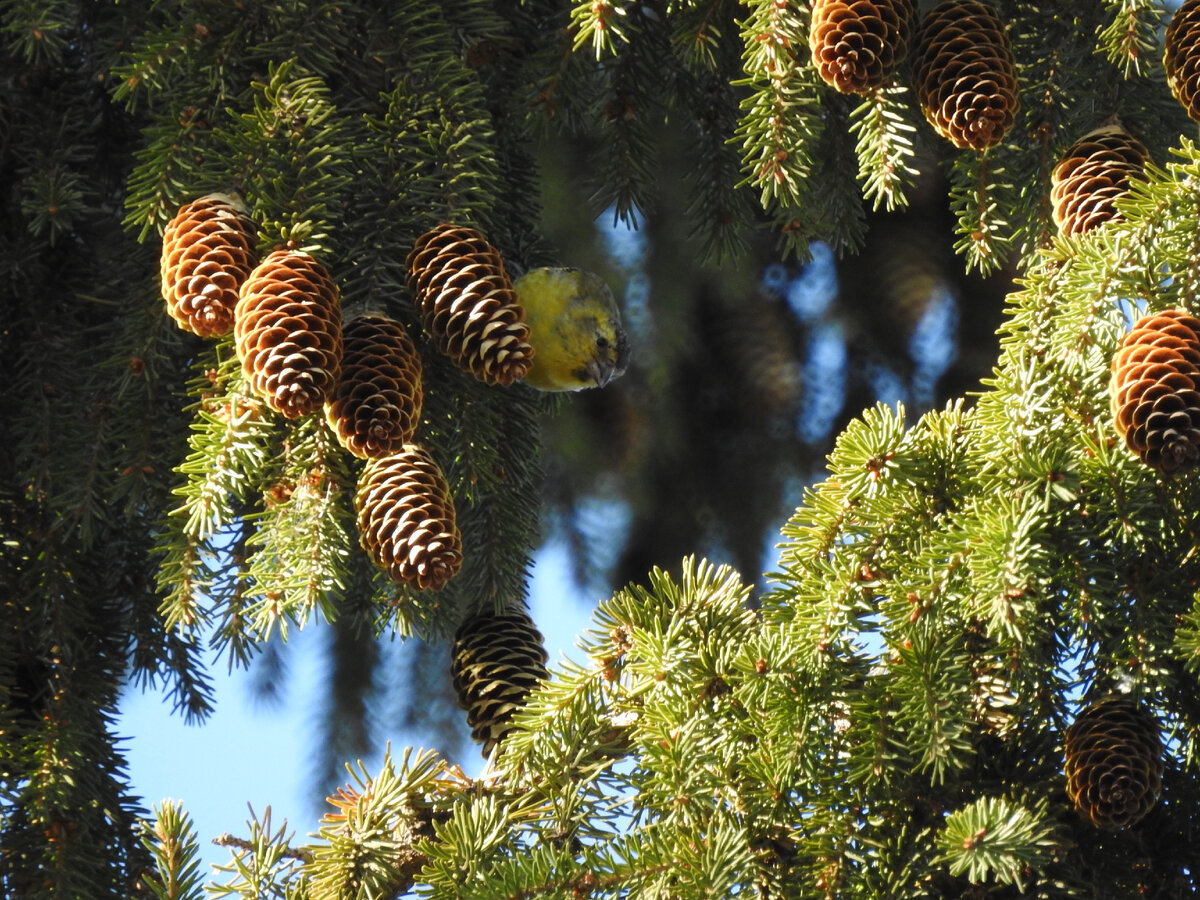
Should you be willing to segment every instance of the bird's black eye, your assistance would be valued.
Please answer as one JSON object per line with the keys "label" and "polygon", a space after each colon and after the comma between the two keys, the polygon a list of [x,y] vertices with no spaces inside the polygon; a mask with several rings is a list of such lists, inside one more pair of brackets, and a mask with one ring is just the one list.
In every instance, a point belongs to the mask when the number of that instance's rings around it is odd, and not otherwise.
{"label": "bird's black eye", "polygon": [[609,342],[607,338],[603,336],[599,336],[596,340],[596,348],[603,350],[608,348]]}

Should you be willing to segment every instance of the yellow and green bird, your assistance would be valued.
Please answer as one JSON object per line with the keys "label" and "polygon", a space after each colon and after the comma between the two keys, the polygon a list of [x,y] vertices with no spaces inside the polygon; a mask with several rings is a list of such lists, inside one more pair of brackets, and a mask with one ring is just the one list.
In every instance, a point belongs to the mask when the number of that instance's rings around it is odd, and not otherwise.
{"label": "yellow and green bird", "polygon": [[597,274],[577,268],[544,267],[528,270],[514,285],[530,329],[529,342],[535,350],[531,369],[523,380],[527,384],[542,391],[566,391],[602,387],[623,374],[628,365],[630,353],[629,338],[622,326],[619,309],[608,286]]}

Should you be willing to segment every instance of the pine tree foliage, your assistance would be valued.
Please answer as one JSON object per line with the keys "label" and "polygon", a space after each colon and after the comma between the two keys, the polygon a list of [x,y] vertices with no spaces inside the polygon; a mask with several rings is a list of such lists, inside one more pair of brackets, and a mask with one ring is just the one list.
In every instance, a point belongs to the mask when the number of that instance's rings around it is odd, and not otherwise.
{"label": "pine tree foliage", "polygon": [[[463,219],[485,214],[500,186],[488,141],[494,138],[478,87],[445,48],[427,83],[382,92],[388,66],[403,67],[420,46],[451,40],[450,25],[425,11],[414,17],[396,14],[389,23],[339,18],[334,7],[297,6],[255,10],[246,21],[194,20],[189,12],[170,24],[181,39],[165,43],[154,40],[118,73],[125,78],[116,95],[132,105],[144,94],[187,95],[194,70],[179,59],[167,66],[162,57],[185,53],[218,54],[223,65],[245,65],[249,85],[238,100],[242,111],[218,113],[211,84],[204,101],[211,117],[192,152],[233,162],[218,173],[190,172],[189,185],[212,177],[245,198],[267,249],[286,244],[322,255],[342,282],[344,306],[349,309],[384,309],[413,324],[413,310],[404,300],[402,263],[384,258],[410,245],[432,207]],[[180,469],[191,474],[183,507],[190,512],[180,537],[164,540],[168,566],[201,565],[230,548],[240,575],[225,580],[225,600],[209,579],[169,577],[171,585],[203,585],[213,608],[178,620],[205,622],[217,610],[239,660],[245,656],[245,633],[265,637],[276,619],[303,622],[315,607],[335,616],[326,599],[331,589],[347,584],[346,462],[328,448],[328,434],[312,423],[282,430],[251,399],[233,382],[228,403],[248,403],[254,412],[221,422],[202,410],[193,455]],[[149,152],[131,180],[128,224],[156,230],[179,202],[182,186],[161,165],[174,165],[171,155]],[[404,31],[391,60],[375,57],[333,80],[339,48],[349,54],[353,37],[374,24]],[[360,230],[329,227],[333,209],[346,216],[348,185],[361,189],[365,177],[379,187],[365,191],[382,208],[373,215],[361,208],[347,219],[364,223]],[[429,430],[435,435],[448,404],[468,422],[471,402],[455,391],[432,392]],[[353,103],[338,108],[332,86],[357,76],[353,95],[371,103],[359,112]],[[293,16],[308,17],[314,28],[287,59],[278,46],[299,38]],[[519,594],[523,567],[508,567],[508,581],[485,594]],[[409,223],[409,231],[400,237],[374,226],[379,221]],[[404,600],[389,607],[402,613],[394,623],[406,631],[413,625]],[[256,80],[250,67],[260,54],[267,62],[266,78]],[[490,444],[485,433],[466,437],[476,453]],[[334,22],[331,40],[316,40],[322,22]],[[241,531],[240,538],[215,529],[225,526]],[[183,40],[194,33],[202,36],[196,45]],[[448,89],[457,78],[464,90]],[[534,408],[524,397],[525,416]],[[424,623],[439,628],[436,616]],[[519,485],[528,477],[512,473]]]}
{"label": "pine tree foliage", "polygon": [[945,830],[938,840],[948,861],[951,875],[966,875],[971,882],[982,883],[991,878],[998,884],[1014,884],[1023,889],[1023,873],[1044,865],[1052,860],[1052,833],[1039,820],[1044,819],[1044,809],[1038,809],[1040,815],[1010,804],[1002,798],[987,798],[958,810],[947,817]]}
{"label": "pine tree foliage", "polygon": [[1123,76],[1127,79],[1142,72],[1144,67],[1153,67],[1160,62],[1157,53],[1157,31],[1160,24],[1161,12],[1159,5],[1151,0],[1105,0],[1104,6],[1109,22],[1101,27],[1099,37],[1104,50],[1110,61],[1121,67]]}
{"label": "pine tree foliage", "polygon": [[153,821],[146,823],[142,842],[154,857],[154,873],[143,876],[145,885],[156,900],[194,900],[203,896],[199,857],[199,844],[193,822],[178,802],[165,802],[155,807]]}
{"label": "pine tree foliage", "polygon": [[918,173],[914,163],[914,145],[911,136],[916,130],[908,107],[896,101],[907,89],[901,85],[880,90],[866,99],[854,112],[852,129],[859,139],[855,149],[859,164],[858,180],[862,183],[864,198],[871,201],[877,210],[881,205],[890,211],[904,204],[905,193],[913,184]]}
{"label": "pine tree foliage", "polygon": [[[813,487],[783,532],[775,587],[756,614],[744,606],[748,589],[733,571],[688,562],[677,579],[660,572],[602,604],[582,646],[590,665],[566,663],[530,701],[499,757],[496,784],[466,789],[425,848],[431,859],[418,878],[435,896],[598,895],[728,896],[752,890],[767,896],[970,896],[973,885],[1041,897],[1191,896],[1194,892],[1195,736],[1194,671],[1195,623],[1193,487],[1189,479],[1164,480],[1126,451],[1115,438],[1107,406],[1108,363],[1134,306],[1172,307],[1194,290],[1193,220],[1200,151],[1185,141],[1171,164],[1119,202],[1124,218],[1081,238],[1059,238],[1013,296],[996,374],[972,407],[957,403],[912,422],[885,406],[870,411],[839,436],[826,479]],[[1080,694],[1100,695],[1126,689],[1156,710],[1172,737],[1162,799],[1135,836],[1100,834],[1065,804],[1060,742]],[[972,703],[984,659],[1018,699],[1002,732]]]}
{"label": "pine tree foliage", "polygon": [[[0,598],[0,892],[16,897],[862,897],[1184,897],[1198,894],[1200,602],[1194,472],[1171,478],[1140,463],[1114,433],[1108,391],[1111,358],[1130,323],[1145,311],[1193,309],[1200,284],[1200,150],[1159,66],[1162,3],[994,3],[1012,43],[1022,101],[1016,125],[1000,145],[981,152],[954,149],[923,125],[906,64],[891,87],[851,100],[821,82],[807,53],[809,7],[777,0],[422,2],[121,3],[13,0],[0,8],[0,51],[11,71],[0,86],[1,305]],[[470,611],[522,604],[539,527],[540,419],[554,408],[525,386],[482,385],[420,339],[425,394],[418,437],[446,476],[462,536],[463,569],[438,592],[392,584],[357,547],[352,495],[362,464],[341,448],[319,413],[286,421],[252,393],[229,336],[205,342],[174,327],[158,292],[160,232],[183,204],[215,191],[238,196],[257,228],[257,250],[302,249],[331,271],[346,314],[386,314],[420,336],[403,261],[416,238],[441,221],[477,227],[518,269],[557,258],[539,229],[537,140],[590,142],[594,210],[649,229],[661,194],[662,135],[674,135],[692,239],[709,262],[734,262],[764,234],[804,260],[816,240],[848,253],[867,239],[868,208],[901,209],[912,199],[924,159],[942,160],[962,265],[982,272],[1017,267],[994,373],[975,395],[918,415],[880,404],[852,421],[780,533],[776,566],[762,593],[734,570],[689,557],[678,570],[658,568],[600,604],[577,661],[565,660],[528,700],[477,782],[435,752],[407,750],[336,789],[311,841],[255,815],[210,884],[199,885],[194,828],[176,805],[147,813],[132,792],[113,722],[121,683],[163,684],[184,715],[202,719],[212,708],[204,651],[244,665],[268,642],[322,619],[375,634],[444,638]],[[1128,829],[1101,833],[1070,809],[1063,780],[1063,733],[1084,704],[1116,692],[1136,699],[1164,729],[1161,797]],[[1055,235],[1049,181],[1063,149],[1116,114],[1154,159],[1115,206],[1120,215],[1083,235]],[[777,409],[793,410],[796,384],[784,378]],[[706,312],[719,324],[736,306],[714,300]]]}

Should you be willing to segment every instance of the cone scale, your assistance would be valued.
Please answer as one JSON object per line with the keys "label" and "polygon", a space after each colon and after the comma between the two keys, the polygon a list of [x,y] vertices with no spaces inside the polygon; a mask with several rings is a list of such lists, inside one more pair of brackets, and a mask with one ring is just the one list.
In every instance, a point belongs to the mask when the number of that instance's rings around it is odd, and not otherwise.
{"label": "cone scale", "polygon": [[1131,179],[1141,179],[1150,156],[1147,148],[1119,124],[1110,124],[1090,132],[1070,147],[1052,173],[1051,199],[1054,221],[1063,234],[1082,234],[1119,217],[1114,201],[1128,193]]}
{"label": "cone scale", "polygon": [[282,249],[269,254],[242,285],[235,317],[236,351],[252,390],[283,416],[293,419],[321,409],[338,378],[343,350],[339,291],[327,269],[304,252]]}
{"label": "cone scale", "polygon": [[925,117],[941,136],[963,149],[985,150],[1000,143],[1013,125],[1019,104],[1015,62],[1003,23],[993,8],[977,0],[945,0],[927,13],[921,21],[914,58],[917,97]]}
{"label": "cone scale", "polygon": [[170,316],[181,328],[203,337],[220,337],[233,329],[240,287],[250,273],[257,259],[254,243],[255,229],[253,222],[228,198],[218,195],[208,195],[183,206],[164,230],[160,267],[162,293]]}
{"label": "cone scale", "polygon": [[1200,0],[1184,0],[1172,17],[1164,34],[1164,65],[1170,90],[1193,120],[1200,122]]}
{"label": "cone scale", "polygon": [[1115,429],[1129,448],[1147,465],[1165,474],[1175,474],[1195,466],[1200,460],[1200,321],[1183,310],[1168,310],[1143,317],[1123,339],[1112,361],[1110,385],[1110,400]]}
{"label": "cone scale", "polygon": [[1152,715],[1127,696],[1114,696],[1095,703],[1079,715],[1065,734],[1065,768],[1068,795],[1079,813],[1095,827],[1104,830],[1118,830],[1136,824],[1154,807],[1160,791],[1163,768],[1163,750],[1157,723]]}
{"label": "cone scale", "polygon": [[506,386],[526,376],[532,364],[533,350],[528,341],[529,328],[499,252],[476,228],[442,223],[417,239],[407,259],[409,289],[426,331],[438,349],[484,383]]}
{"label": "cone scale", "polygon": [[815,0],[812,10],[809,41],[814,63],[822,80],[842,93],[868,93],[887,84],[896,68],[907,54],[915,30],[917,10],[914,0]]}
{"label": "cone scale", "polygon": [[528,694],[549,677],[546,667],[547,656],[542,636],[525,610],[517,609],[501,614],[489,612],[476,614],[465,621],[456,634],[452,660],[452,673],[459,704],[467,712],[473,738],[482,743],[484,756],[490,756],[494,748],[511,730],[510,719],[524,705]]}
{"label": "cone scale", "polygon": [[423,399],[421,360],[414,345],[401,323],[385,317],[368,315],[355,318],[345,325],[343,337],[344,349],[340,376],[325,407],[327,420],[342,446],[359,458],[380,458],[397,452],[413,438],[420,421]]}
{"label": "cone scale", "polygon": [[355,506],[360,542],[375,564],[384,570],[393,581],[420,589],[439,590],[457,573],[463,561],[461,540],[450,490],[443,473],[427,450],[416,444],[407,444],[398,453],[369,461],[360,475],[355,497]]}

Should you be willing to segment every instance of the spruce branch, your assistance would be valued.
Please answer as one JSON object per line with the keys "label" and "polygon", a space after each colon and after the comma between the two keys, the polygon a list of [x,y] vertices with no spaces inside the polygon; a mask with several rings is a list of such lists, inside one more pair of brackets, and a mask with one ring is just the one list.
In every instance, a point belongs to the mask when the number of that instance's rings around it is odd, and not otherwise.
{"label": "spruce branch", "polygon": [[409,889],[430,858],[425,846],[435,839],[434,823],[447,819],[449,798],[472,787],[431,751],[406,749],[397,764],[388,749],[379,772],[371,777],[360,761],[356,767],[346,766],[352,780],[327,799],[333,808],[323,816],[318,836],[323,843],[304,848],[305,872],[317,897],[343,897],[348,896],[387,897],[399,896]]}
{"label": "spruce branch", "polygon": [[220,155],[215,152],[210,115],[195,105],[180,108],[174,115],[165,114],[144,130],[144,144],[136,153],[138,164],[129,177],[124,226],[129,229],[138,228],[138,241],[144,241],[150,236],[160,234],[182,204],[204,194],[204,185],[215,191],[228,185],[228,174]]}
{"label": "spruce branch", "polygon": [[1111,21],[1097,32],[1101,48],[1112,63],[1120,68],[1125,79],[1146,74],[1145,69],[1152,69],[1159,64],[1156,52],[1158,30],[1162,24],[1163,8],[1157,0],[1105,0],[1104,7]]}
{"label": "spruce branch", "polygon": [[[434,102],[431,130],[425,136],[428,142],[436,142],[433,147],[426,146],[425,152],[434,151],[433,158],[440,169],[441,201],[447,217],[460,221],[488,221],[493,214],[497,196],[502,192],[500,172],[496,162],[495,128],[477,78],[453,56],[443,61],[427,88],[437,87],[429,92]],[[452,85],[455,89],[447,92],[446,85]]]}
{"label": "spruce branch", "polygon": [[79,11],[67,0],[17,0],[7,5],[0,22],[0,32],[7,37],[16,53],[27,65],[53,67],[61,64],[64,56],[69,50],[78,25]]}
{"label": "spruce branch", "polygon": [[318,417],[310,417],[291,430],[276,481],[263,492],[263,510],[246,517],[255,530],[246,543],[251,595],[258,598],[247,611],[248,629],[257,641],[267,640],[277,626],[283,639],[287,640],[289,623],[302,629],[312,611],[319,610],[327,621],[337,618],[331,598],[346,588],[351,549],[349,536],[354,527],[348,499],[353,483],[329,430]]}
{"label": "spruce branch", "polygon": [[1182,625],[1176,633],[1174,641],[1174,646],[1176,654],[1190,672],[1196,675],[1200,675],[1200,593],[1199,591],[1192,607],[1183,619]]}
{"label": "spruce branch", "polygon": [[816,156],[815,145],[822,135],[822,121],[815,98],[817,78],[811,66],[802,65],[796,58],[797,48],[805,47],[808,22],[802,8],[767,0],[752,3],[749,17],[741,24],[745,48],[742,62],[745,77],[735,83],[751,90],[741,104],[743,115],[736,135],[741,140],[744,176],[743,183],[759,188],[761,205],[766,208],[773,200],[784,206],[807,207],[808,181]]}
{"label": "spruce branch", "polygon": [[1045,529],[1048,525],[1041,500],[1029,492],[995,498],[990,502],[981,504],[963,527],[966,534],[988,534],[990,539],[977,545],[968,560],[972,587],[973,613],[981,617],[986,624],[988,635],[996,639],[1019,641],[1025,628],[1035,626],[1030,620],[1038,614],[1037,600],[1042,592],[1042,571],[1051,567],[1046,555]]}
{"label": "spruce branch", "polygon": [[170,681],[168,696],[176,712],[182,711],[187,725],[202,722],[215,708],[213,685],[200,657],[200,647],[193,634],[181,630],[164,627],[167,660],[165,665]]}
{"label": "spruce branch", "polygon": [[669,48],[663,23],[639,11],[632,15],[629,45],[614,59],[605,63],[606,87],[604,101],[596,106],[602,144],[596,155],[599,170],[591,200],[594,207],[601,210],[613,207],[614,221],[636,228],[642,218],[653,212],[657,193],[653,165],[655,153],[652,125],[663,117],[662,99],[644,88],[655,79]]}
{"label": "spruce branch", "polygon": [[238,162],[230,176],[233,189],[244,195],[271,249],[278,240],[305,252],[320,253],[331,233],[330,218],[345,204],[340,195],[350,183],[351,171],[344,136],[345,124],[322,78],[307,73],[293,58],[269,65],[266,79],[252,83],[250,108],[237,114],[228,126],[218,131],[218,139],[225,145],[228,158]]}
{"label": "spruce branch", "polygon": [[902,646],[895,648],[894,691],[900,702],[895,717],[906,733],[906,743],[918,749],[918,767],[929,772],[934,785],[944,782],[952,773],[965,767],[974,748],[969,738],[970,730],[969,705],[963,701],[969,694],[969,668],[965,654],[950,641],[939,639],[927,628],[915,628]]}
{"label": "spruce branch", "polygon": [[230,670],[236,665],[247,666],[257,646],[254,633],[249,626],[249,613],[252,598],[248,592],[249,581],[246,563],[250,524],[243,517],[227,534],[223,543],[224,564],[219,567],[218,573],[208,587],[211,607],[218,616],[210,642],[219,653],[229,650],[228,666]]}
{"label": "spruce branch", "polygon": [[981,797],[970,804],[953,812],[946,818],[945,827],[936,838],[941,862],[948,864],[951,875],[965,875],[970,882],[978,884],[990,881],[1000,885],[1013,884],[1023,892],[1031,874],[1047,865],[1052,859],[1061,839],[1056,837],[1056,828],[1047,819],[1048,801],[1043,797],[1032,810],[1003,797]]}
{"label": "spruce branch", "polygon": [[142,843],[154,858],[155,872],[143,876],[143,882],[157,900],[200,900],[204,896],[201,887],[202,877],[199,868],[199,845],[191,817],[184,812],[180,802],[166,801],[154,807],[153,824],[147,823],[143,825]]}
{"label": "spruce branch", "polygon": [[744,233],[752,218],[753,202],[749,192],[737,187],[741,162],[731,138],[737,123],[737,108],[732,88],[718,75],[703,70],[684,82],[693,86],[688,98],[694,111],[690,123],[690,132],[695,135],[695,162],[685,181],[691,185],[691,197],[686,212],[695,222],[690,236],[702,240],[704,259],[713,261],[732,260],[745,251],[747,244]]}
{"label": "spruce branch", "polygon": [[302,849],[291,846],[294,833],[288,833],[286,819],[277,829],[273,829],[271,810],[268,806],[260,820],[251,807],[248,823],[249,838],[241,839],[230,836],[219,836],[213,843],[231,848],[230,862],[214,865],[214,875],[226,879],[219,882],[215,880],[206,885],[207,894],[217,897],[239,896],[248,900],[259,900],[266,897],[294,897],[298,878],[308,855]]}
{"label": "spruce branch", "polygon": [[560,43],[543,48],[542,55],[546,60],[537,66],[537,60],[530,60],[536,72],[535,81],[529,85],[526,102],[533,114],[531,124],[536,134],[543,135],[557,131],[564,134],[577,134],[584,133],[592,116],[592,104],[583,99],[593,97],[604,74],[602,67],[596,65],[585,55],[573,52],[570,33],[563,32]]}
{"label": "spruce branch", "polygon": [[247,563],[248,513],[257,505],[276,465],[271,460],[279,427],[261,401],[252,396],[228,337],[198,358],[189,388],[194,416],[190,438],[191,454],[175,468],[186,480],[173,491],[184,502],[168,515],[156,547],[162,561],[157,579],[165,594],[160,607],[168,630],[181,629],[185,634],[206,625],[216,612],[219,617],[213,639],[218,648],[231,650],[230,663],[247,664],[251,652]]}
{"label": "spruce branch", "polygon": [[[505,752],[498,763],[517,784],[523,772],[548,772],[546,784],[553,789],[565,788],[569,779],[591,780],[626,756],[632,748],[632,730],[638,719],[641,701],[622,688],[619,681],[620,660],[609,655],[595,661],[592,667],[584,668],[565,659],[559,663],[559,677],[544,684],[526,698],[525,705],[512,719],[514,730],[505,738]],[[558,737],[550,743],[538,735],[544,730],[550,730]]]}
{"label": "spruce branch", "polygon": [[[851,107],[848,98],[841,95],[831,96],[832,92],[823,91],[822,119],[825,123],[813,152],[815,165],[810,176],[811,185],[823,185],[822,189],[811,193],[808,207],[802,212],[812,230],[809,237],[826,241],[838,256],[856,253],[863,247],[867,233],[866,210],[857,178],[857,156],[852,138]],[[804,233],[793,226],[780,238],[785,249]],[[807,258],[807,249],[800,258]]]}
{"label": "spruce branch", "polygon": [[122,64],[114,66],[110,74],[117,82],[112,92],[114,100],[124,103],[130,111],[136,110],[141,103],[149,103],[151,98],[174,86],[182,71],[188,55],[196,45],[209,39],[212,34],[207,27],[184,16],[178,21],[163,25],[158,32],[143,36],[138,47],[130,51]]}
{"label": "spruce branch", "polygon": [[1001,195],[1011,188],[1006,182],[997,180],[1005,177],[1005,171],[996,161],[998,155],[990,150],[978,154],[966,153],[956,156],[951,171],[950,204],[957,221],[955,251],[966,260],[967,268],[986,275],[1002,267],[1008,259],[1012,241],[1012,234],[1004,211],[1007,205]]}
{"label": "spruce branch", "polygon": [[175,470],[187,480],[173,492],[182,499],[182,503],[171,515],[182,520],[181,532],[196,541],[207,541],[221,528],[231,525],[239,516],[242,504],[250,502],[262,481],[270,446],[276,437],[276,427],[270,412],[251,391],[232,348],[232,338],[227,338],[202,356],[194,368],[196,374],[187,387],[195,416],[189,439],[191,453]]}
{"label": "spruce branch", "polygon": [[626,42],[625,22],[630,11],[634,6],[633,0],[580,0],[571,8],[571,20],[574,31],[574,49],[578,50],[590,41],[596,58],[600,59],[605,53],[615,53],[618,42]]}
{"label": "spruce branch", "polygon": [[818,234],[806,224],[807,210],[799,206],[788,205],[772,200],[767,207],[769,226],[778,234],[778,246],[781,260],[792,260],[798,264],[804,264],[811,260],[812,256],[811,248],[814,241],[818,239]]}
{"label": "spruce branch", "polygon": [[[216,836],[212,839],[212,843],[217,846],[234,848],[250,853],[254,852],[255,846],[251,840],[239,837],[227,832]],[[282,851],[282,857],[308,862],[312,860],[312,852],[304,848],[287,848]]]}
{"label": "spruce branch", "polygon": [[905,191],[912,187],[918,173],[913,164],[915,152],[911,136],[916,130],[912,113],[912,104],[903,102],[908,89],[901,84],[870,93],[852,114],[851,132],[857,136],[858,179],[866,199],[872,202],[875,209],[882,207],[890,212],[908,205]]}
{"label": "spruce branch", "polygon": [[707,0],[703,2],[682,2],[670,11],[671,43],[682,64],[689,69],[698,70],[720,71],[722,67],[722,45],[726,36],[724,19],[725,5],[723,0]]}
{"label": "spruce branch", "polygon": [[209,564],[209,550],[199,541],[184,534],[164,530],[155,548],[161,560],[158,572],[158,583],[163,596],[160,608],[166,630],[198,628],[208,621],[207,605],[203,592],[216,580],[217,574]]}
{"label": "spruce branch", "polygon": [[31,172],[24,182],[21,200],[21,209],[27,218],[30,232],[47,240],[51,246],[72,232],[76,224],[88,210],[90,206],[86,185],[80,173],[71,170],[61,165],[52,165],[46,168]]}

